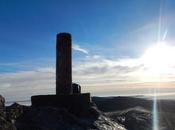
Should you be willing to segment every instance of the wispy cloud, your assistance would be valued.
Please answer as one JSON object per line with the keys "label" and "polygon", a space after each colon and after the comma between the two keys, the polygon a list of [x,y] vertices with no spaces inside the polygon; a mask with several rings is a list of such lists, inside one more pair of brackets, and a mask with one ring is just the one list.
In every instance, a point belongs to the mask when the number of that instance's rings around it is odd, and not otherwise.
{"label": "wispy cloud", "polygon": [[[167,92],[170,90],[175,91],[174,83],[171,82],[175,80],[175,62],[167,62],[164,64],[159,65],[159,67],[163,67],[169,63],[171,68],[165,68],[171,71],[165,71],[161,69],[161,76],[159,72],[158,75],[149,70],[150,62],[152,67],[156,67],[158,61],[162,63],[163,55],[160,60],[154,60],[157,58],[152,55],[154,54],[150,53],[146,56],[151,58],[145,58],[145,55],[137,58],[109,58],[98,55],[91,55],[89,54],[84,57],[83,60],[73,61],[73,81],[79,83],[82,87],[83,92],[91,91],[94,94],[121,94],[143,94],[148,93],[148,91],[158,83],[159,87],[163,89],[169,87],[166,91]],[[7,73],[0,73],[0,91],[8,100],[12,100],[29,99],[31,95],[42,94],[55,93],[55,67],[52,62],[45,60],[35,60],[35,68],[32,62],[21,63],[23,64],[17,63],[1,64],[0,66],[9,66],[7,67],[16,66],[23,66],[22,68],[27,66],[31,66],[29,70],[20,70],[15,72]],[[166,56],[171,59],[170,60],[174,58],[174,53],[173,49],[171,55]],[[160,53],[164,54],[165,48]],[[44,66],[44,64],[48,64]]]}
{"label": "wispy cloud", "polygon": [[5,72],[13,72],[26,71],[35,70],[39,68],[51,68],[49,67],[53,68],[55,66],[55,62],[54,64],[55,60],[53,59],[44,58],[46,59],[42,58],[39,58],[41,59],[34,59],[15,62],[8,62],[4,63],[0,62],[0,73]]}
{"label": "wispy cloud", "polygon": [[[96,55],[93,56],[88,56],[82,61],[78,61],[73,63],[73,81],[79,83],[82,87],[83,92],[89,91],[96,95],[101,93],[102,95],[109,94],[140,94],[147,93],[150,88],[154,85],[155,87],[155,82],[153,82],[153,78],[160,82],[160,79],[146,72],[145,67],[139,58],[115,59],[109,59]],[[33,95],[38,94],[42,94],[55,93],[55,68],[50,66],[51,67],[44,67],[40,66],[37,68],[35,68],[29,71],[22,71],[7,73],[0,73],[0,90],[1,94],[5,96],[9,100],[14,100],[29,99]],[[160,88],[166,88],[171,85],[171,90],[175,90],[171,83],[175,78],[173,74],[171,75],[168,73],[160,77],[162,78],[161,82],[165,82]],[[146,84],[145,82],[150,82],[150,84]],[[159,86],[160,87],[160,83]]]}
{"label": "wispy cloud", "polygon": [[88,54],[88,50],[81,47],[77,44],[73,44],[72,48],[76,51],[77,51],[81,52],[85,54]]}
{"label": "wispy cloud", "polygon": [[45,69],[41,70],[38,70],[24,71],[8,73],[4,74],[0,74],[0,95],[1,93],[5,97],[7,101],[12,100],[21,100],[30,99],[30,96],[37,94],[45,94],[54,93],[55,89],[55,73],[53,73],[51,69],[50,69],[49,73],[47,69],[47,71],[43,71]]}

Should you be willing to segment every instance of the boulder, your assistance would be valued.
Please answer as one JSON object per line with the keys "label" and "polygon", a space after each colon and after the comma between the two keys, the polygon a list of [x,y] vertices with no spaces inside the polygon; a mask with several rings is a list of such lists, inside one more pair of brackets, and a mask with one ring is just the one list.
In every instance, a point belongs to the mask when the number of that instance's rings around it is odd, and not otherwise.
{"label": "boulder", "polygon": [[103,112],[100,112],[96,106],[95,105],[91,105],[90,107],[89,114],[86,116],[80,117],[68,111],[67,109],[59,107],[47,106],[37,107],[33,106],[26,112],[25,112],[16,120],[15,125],[17,128],[17,130],[126,130],[123,126],[118,123],[113,121],[108,117],[103,114]]}
{"label": "boulder", "polygon": [[0,95],[0,111],[3,111],[5,106],[5,98],[4,97]]}
{"label": "boulder", "polygon": [[15,124],[13,124],[9,121],[8,121],[6,117],[5,106],[5,98],[4,97],[0,95],[0,130],[16,130],[16,127],[13,125]]}

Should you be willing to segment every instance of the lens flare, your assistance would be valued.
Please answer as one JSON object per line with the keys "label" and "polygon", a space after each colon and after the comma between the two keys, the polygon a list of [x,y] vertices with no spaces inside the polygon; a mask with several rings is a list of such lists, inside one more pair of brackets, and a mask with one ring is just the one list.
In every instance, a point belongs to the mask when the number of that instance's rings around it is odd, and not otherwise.
{"label": "lens flare", "polygon": [[[154,87],[154,92],[153,107],[153,130],[159,130],[159,124],[158,119],[159,121],[158,115],[157,100],[157,90],[159,89],[155,88]],[[165,1],[161,0],[160,2],[159,15],[158,23],[157,38],[157,44],[159,45],[161,42],[161,28],[162,18],[163,4],[164,6],[163,2]],[[156,56],[152,59],[157,58],[158,58],[158,60],[159,64],[153,64],[153,66],[156,65],[156,66],[158,65],[159,66],[162,62],[163,59],[160,57],[165,55],[160,55],[164,52],[162,52],[166,46],[162,46],[164,47],[158,47],[157,51],[158,55],[155,55]],[[158,71],[161,71],[162,68],[163,70],[167,68],[166,63],[163,66],[159,67]],[[164,37],[163,35],[163,40],[165,40],[167,35],[167,33],[165,33]],[[166,48],[166,53],[164,54],[169,53],[167,52],[171,49],[169,47],[167,50]],[[168,57],[164,57],[164,59],[168,58]],[[172,62],[168,60],[167,62]],[[155,61],[151,61],[154,63],[155,63]],[[171,54],[168,54],[169,57]],[[154,66],[153,68],[155,69]],[[152,53],[154,54],[154,52]],[[167,61],[163,61],[165,62]]]}
{"label": "lens flare", "polygon": [[157,101],[157,92],[156,91],[158,90],[154,89],[154,93],[153,102],[153,113],[152,111],[153,119],[153,130],[159,130],[159,126],[158,123],[159,125],[158,116]]}

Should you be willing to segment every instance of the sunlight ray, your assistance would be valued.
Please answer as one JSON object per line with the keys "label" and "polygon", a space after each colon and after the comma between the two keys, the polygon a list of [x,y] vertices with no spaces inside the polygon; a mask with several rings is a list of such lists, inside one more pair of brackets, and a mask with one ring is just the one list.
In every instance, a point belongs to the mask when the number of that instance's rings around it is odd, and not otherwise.
{"label": "sunlight ray", "polygon": [[[159,121],[158,115],[157,100],[157,92],[158,88],[156,86],[154,89],[154,94],[153,98],[154,96],[153,103],[153,130],[159,130],[159,126],[158,119]],[[158,24],[157,41],[157,45],[159,45],[161,41],[160,42],[161,36],[161,29],[162,17],[163,5],[163,1],[161,0],[160,2],[159,15]],[[159,59],[159,62],[163,63],[161,61],[162,59],[160,58],[162,58],[160,54],[163,52],[160,52],[164,50],[163,46],[162,48],[159,48],[157,53],[159,53],[158,56],[154,57]],[[151,62],[155,63],[154,61]],[[157,63],[156,66],[158,65],[159,66]],[[165,57],[164,59],[166,59]]]}

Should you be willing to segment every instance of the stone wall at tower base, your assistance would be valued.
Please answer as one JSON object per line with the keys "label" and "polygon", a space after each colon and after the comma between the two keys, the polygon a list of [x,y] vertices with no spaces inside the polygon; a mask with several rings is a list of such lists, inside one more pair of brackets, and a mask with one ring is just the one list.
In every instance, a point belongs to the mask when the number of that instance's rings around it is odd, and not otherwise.
{"label": "stone wall at tower base", "polygon": [[54,107],[65,108],[70,112],[78,116],[85,116],[87,114],[88,110],[90,107],[91,102],[90,93],[81,93],[83,94],[78,94],[62,95],[40,95],[32,96],[31,98],[32,106],[39,107],[47,107],[49,106]]}

